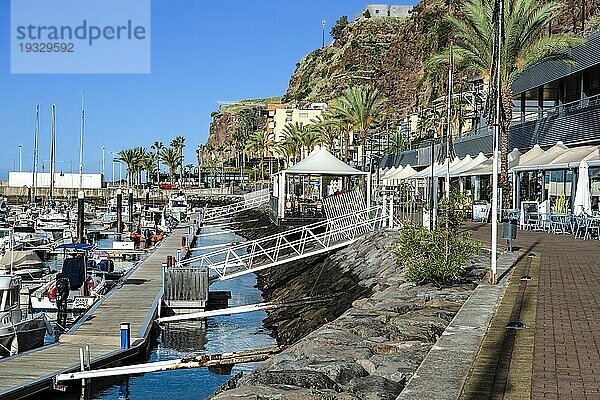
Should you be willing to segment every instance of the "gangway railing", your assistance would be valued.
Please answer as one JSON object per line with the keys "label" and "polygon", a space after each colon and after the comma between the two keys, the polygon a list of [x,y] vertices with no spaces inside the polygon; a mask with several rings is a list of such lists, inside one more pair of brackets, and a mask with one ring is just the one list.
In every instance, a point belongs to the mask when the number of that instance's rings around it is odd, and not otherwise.
{"label": "gangway railing", "polygon": [[367,208],[358,211],[280,233],[256,240],[245,242],[239,245],[182,260],[177,265],[186,265],[191,264],[200,268],[207,268],[214,272],[213,278],[224,280],[305,258],[335,250],[349,245],[368,232],[372,232],[386,226],[389,221],[387,210],[380,206]]}
{"label": "gangway railing", "polygon": [[252,192],[244,195],[244,200],[234,203],[222,206],[207,208],[203,209],[202,220],[204,222],[209,221],[233,215],[246,210],[257,208],[269,202],[270,193],[269,189],[263,189],[258,191]]}

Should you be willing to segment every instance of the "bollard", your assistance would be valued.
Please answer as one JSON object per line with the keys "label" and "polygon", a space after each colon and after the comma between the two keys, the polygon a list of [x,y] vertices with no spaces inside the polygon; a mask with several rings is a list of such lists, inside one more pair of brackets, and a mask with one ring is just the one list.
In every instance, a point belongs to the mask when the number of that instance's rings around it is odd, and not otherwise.
{"label": "bollard", "polygon": [[120,331],[121,349],[129,349],[130,347],[130,324],[128,323],[121,323],[120,326]]}
{"label": "bollard", "polygon": [[77,243],[85,243],[84,222],[85,217],[84,212],[84,201],[85,196],[83,190],[79,190],[77,197]]}
{"label": "bollard", "polygon": [[[129,216],[129,220],[128,222],[132,224],[134,220],[133,217],[133,209],[134,211],[133,202],[133,189],[131,188],[129,189],[128,200],[128,206]],[[132,231],[134,230],[132,229],[131,229]]]}

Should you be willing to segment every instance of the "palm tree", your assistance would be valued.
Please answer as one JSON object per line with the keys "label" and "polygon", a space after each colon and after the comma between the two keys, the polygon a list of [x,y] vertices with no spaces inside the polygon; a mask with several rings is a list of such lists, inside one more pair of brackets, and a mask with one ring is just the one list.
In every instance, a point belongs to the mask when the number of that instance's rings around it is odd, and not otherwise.
{"label": "palm tree", "polygon": [[146,173],[146,183],[150,183],[151,181],[152,174],[154,173],[156,167],[154,154],[150,153],[146,153],[145,157],[142,160],[141,165],[143,169]]}
{"label": "palm tree", "polygon": [[338,125],[335,120],[327,117],[327,113],[325,113],[321,116],[317,116],[313,121],[312,119],[313,125],[310,126],[311,130],[318,133],[320,140],[320,142],[324,144],[330,152],[334,152],[335,143],[339,136]]}
{"label": "palm tree", "polygon": [[183,136],[178,136],[173,140],[171,141],[170,146],[177,150],[181,158],[181,163],[179,167],[180,171],[180,180],[183,175],[182,171],[183,161],[183,149],[185,146],[185,137]]}
{"label": "palm tree", "polygon": [[275,147],[278,154],[285,159],[286,168],[290,166],[292,159],[295,159],[298,153],[298,147],[296,143],[291,140],[285,140],[276,143]]}
{"label": "palm tree", "polygon": [[377,120],[381,113],[384,101],[380,96],[378,89],[367,85],[365,86],[356,86],[346,89],[339,98],[336,99],[332,111],[337,118],[351,126],[354,132],[358,134],[362,151],[362,157],[360,157],[360,164],[362,169],[365,170],[366,158],[366,141],[369,130]]}
{"label": "palm tree", "polygon": [[[546,28],[561,16],[561,4],[552,0],[544,4],[535,0],[507,0],[504,15],[504,42],[501,49],[501,111],[500,115],[501,127],[501,173],[503,178],[508,179],[508,130],[512,117],[512,99],[511,86],[520,72],[535,63],[550,60],[572,63],[572,59],[564,49],[583,43],[583,39],[570,34],[545,35]],[[454,44],[440,54],[433,56],[426,64],[426,68],[434,68],[448,63],[449,51],[452,51],[454,62],[466,71],[481,75],[485,82],[489,82],[493,55],[494,33],[494,0],[468,0],[461,8],[461,15],[451,15],[446,18],[453,29]]]}
{"label": "palm tree", "polygon": [[154,155],[156,160],[157,166],[157,184],[160,185],[160,152],[164,149],[164,145],[162,141],[155,141],[153,145],[151,145],[151,149],[154,150],[155,154]]}
{"label": "palm tree", "polygon": [[115,159],[119,162],[122,162],[126,164],[127,170],[127,184],[128,188],[131,185],[133,174],[135,170],[135,165],[137,162],[137,155],[133,149],[121,149],[117,154],[117,158]]}
{"label": "palm tree", "polygon": [[313,149],[319,144],[321,143],[321,138],[320,134],[309,125],[305,129],[302,136],[302,143],[306,150],[306,155],[310,154]]}
{"label": "palm tree", "polygon": [[173,184],[173,180],[174,174],[182,162],[182,157],[177,149],[171,147],[168,148],[163,148],[160,154],[160,159],[168,166],[169,170],[170,183]]}
{"label": "palm tree", "polygon": [[258,130],[251,134],[246,142],[244,149],[247,152],[256,154],[260,154],[261,160],[261,176],[264,181],[264,167],[263,163],[265,158],[268,156],[273,145],[272,140],[272,134],[268,133],[264,130]]}

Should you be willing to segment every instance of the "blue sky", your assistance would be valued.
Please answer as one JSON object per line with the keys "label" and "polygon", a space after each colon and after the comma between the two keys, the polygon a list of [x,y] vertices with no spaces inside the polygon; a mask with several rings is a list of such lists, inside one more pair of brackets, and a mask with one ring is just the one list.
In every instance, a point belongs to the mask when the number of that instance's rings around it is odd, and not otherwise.
{"label": "blue sky", "polygon": [[50,104],[57,105],[57,170],[77,172],[78,157],[81,90],[86,92],[85,172],[99,172],[102,155],[102,145],[106,147],[106,175],[110,179],[110,151],[133,146],[149,146],[155,139],[167,143],[178,134],[186,137],[186,163],[194,162],[194,149],[207,138],[211,112],[218,108],[217,101],[276,96],[284,93],[296,63],[305,55],[321,45],[321,19],[327,20],[326,41],[331,42],[328,32],[337,18],[342,15],[352,16],[365,5],[365,0],[152,0],[151,44],[152,62],[150,74],[22,74],[10,74],[10,1],[2,0],[0,4],[0,128],[0,178],[5,179],[8,171],[18,167],[18,144],[23,144],[23,170],[30,170],[32,166],[34,110],[36,103],[41,106],[40,161],[48,168],[50,132]]}

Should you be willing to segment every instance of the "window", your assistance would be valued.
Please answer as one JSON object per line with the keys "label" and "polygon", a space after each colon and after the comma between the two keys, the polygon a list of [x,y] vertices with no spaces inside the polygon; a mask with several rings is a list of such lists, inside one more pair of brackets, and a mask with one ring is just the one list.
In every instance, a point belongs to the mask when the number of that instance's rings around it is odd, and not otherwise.
{"label": "window", "polygon": [[300,112],[302,113],[299,113],[299,118],[304,119],[308,118],[308,113],[304,112]]}

